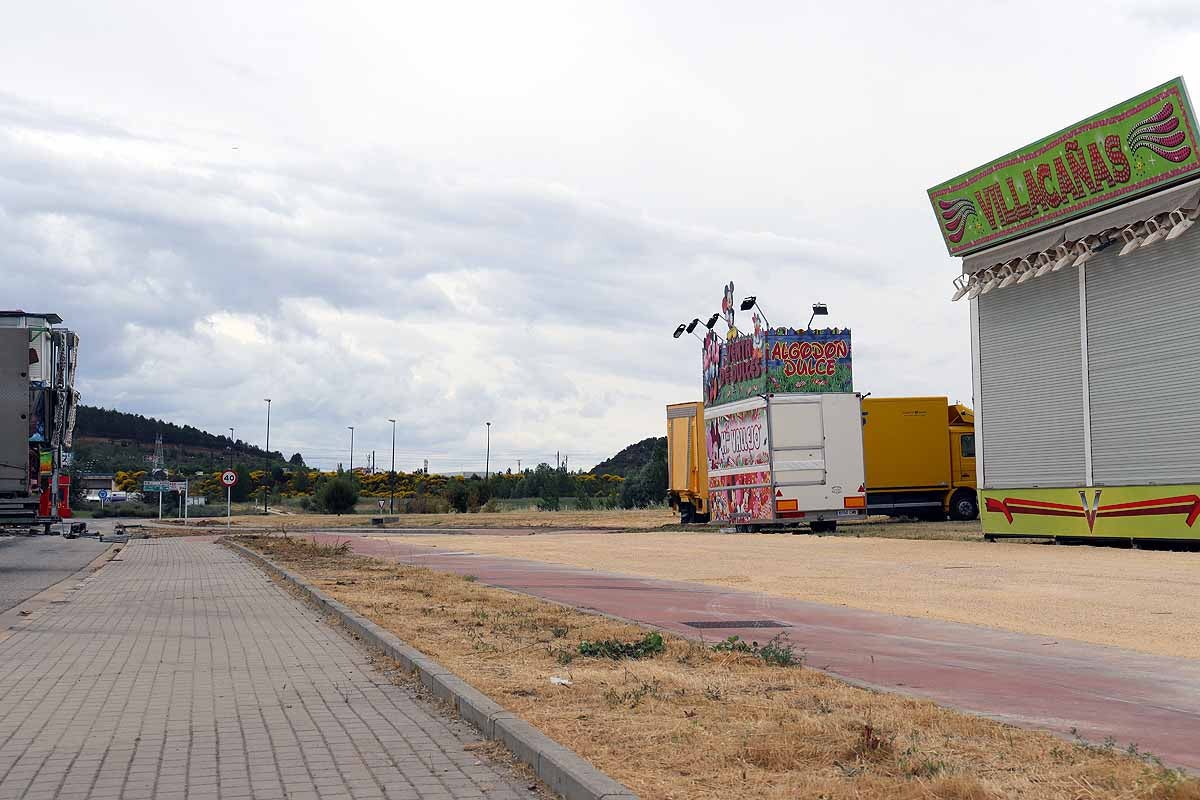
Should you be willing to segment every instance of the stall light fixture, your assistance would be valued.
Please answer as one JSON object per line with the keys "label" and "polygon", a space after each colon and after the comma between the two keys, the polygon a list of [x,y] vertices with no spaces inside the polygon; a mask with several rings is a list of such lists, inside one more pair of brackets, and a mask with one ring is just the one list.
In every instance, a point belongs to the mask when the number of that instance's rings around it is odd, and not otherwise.
{"label": "stall light fixture", "polygon": [[1195,224],[1195,222],[1200,216],[1200,207],[1186,214],[1182,209],[1177,209],[1171,212],[1170,218],[1173,222],[1173,226],[1167,235],[1166,240],[1171,241],[1179,237]]}
{"label": "stall light fixture", "polygon": [[1143,237],[1139,236],[1134,226],[1130,225],[1120,231],[1121,239],[1125,242],[1119,253],[1120,256],[1124,256],[1136,250],[1142,243]]}
{"label": "stall light fixture", "polygon": [[1073,262],[1077,255],[1071,246],[1065,244],[1056,246],[1055,253],[1059,258],[1053,264],[1052,271],[1056,272],[1060,270]]}
{"label": "stall light fixture", "polygon": [[982,287],[980,294],[985,294],[996,288],[1001,282],[1004,276],[1003,271],[1004,267],[1001,267],[999,271],[995,268],[990,268],[986,271],[985,278],[986,280]]}
{"label": "stall light fixture", "polygon": [[[1026,257],[1019,262],[1020,275],[1017,280],[1018,285],[1024,283],[1033,278],[1038,270]],[[1041,258],[1040,253],[1038,259],[1040,264]]]}
{"label": "stall light fixture", "polygon": [[1080,267],[1094,257],[1101,244],[1099,238],[1094,236],[1088,236],[1080,243],[1081,251],[1072,266]]}
{"label": "stall light fixture", "polygon": [[686,324],[679,324],[673,333],[673,338],[677,339],[685,332],[686,328]]}
{"label": "stall light fixture", "polygon": [[1036,268],[1033,277],[1041,277],[1049,273],[1054,266],[1056,262],[1054,255],[1051,251],[1044,251],[1038,255]]}
{"label": "stall light fixture", "polygon": [[695,328],[699,325],[700,321],[698,318],[694,318],[691,322],[687,324],[686,328],[686,332],[690,334],[694,332]]}
{"label": "stall light fixture", "polygon": [[1152,218],[1145,221],[1147,234],[1139,247],[1147,247],[1158,242],[1165,238],[1168,234],[1167,228],[1156,219]]}
{"label": "stall light fixture", "polygon": [[812,314],[805,330],[811,330],[812,321],[817,316],[824,316],[828,315],[828,309],[826,304],[818,302],[812,305]]}
{"label": "stall light fixture", "polygon": [[952,297],[952,302],[956,302],[969,292],[976,281],[974,274],[968,279],[961,275],[956,277],[953,281],[956,290]]}
{"label": "stall light fixture", "polygon": [[756,295],[744,298],[740,305],[740,310],[744,311],[748,311],[757,306],[759,312],[762,316],[768,330],[771,328],[770,324],[763,309],[757,303]]}
{"label": "stall light fixture", "polygon": [[705,327],[711,332],[716,323],[720,317],[720,313],[715,313],[705,322]]}
{"label": "stall light fixture", "polygon": [[1013,266],[1016,262],[1014,261],[1003,265],[1000,270],[999,275],[1000,279],[996,288],[1006,288],[1015,282],[1017,275]]}
{"label": "stall light fixture", "polygon": [[970,301],[976,298],[982,293],[984,285],[989,281],[991,276],[990,271],[976,272],[972,277],[972,284],[969,289],[967,296]]}

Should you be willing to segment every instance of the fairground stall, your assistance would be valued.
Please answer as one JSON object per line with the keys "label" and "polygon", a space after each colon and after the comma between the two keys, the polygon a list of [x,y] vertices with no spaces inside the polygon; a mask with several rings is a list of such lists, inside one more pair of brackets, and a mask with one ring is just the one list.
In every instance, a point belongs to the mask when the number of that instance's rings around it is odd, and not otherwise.
{"label": "fairground stall", "polygon": [[[813,531],[832,531],[839,519],[863,518],[866,508],[862,443],[861,398],[853,391],[849,329],[770,328],[759,312],[752,315],[753,333],[742,334],[735,325],[733,283],[728,284],[722,308],[728,333],[722,338],[710,330],[717,317],[710,319],[703,352],[704,421],[706,437],[708,496],[711,519],[735,523],[742,531],[807,522]],[[756,306],[753,296],[740,304],[745,311]],[[818,303],[808,323],[825,309]]]}
{"label": "fairground stall", "polygon": [[1200,233],[1193,232],[1200,208],[1200,161],[1193,112],[1181,77],[928,190],[949,253],[964,257],[953,298],[970,302],[978,467],[984,535],[1133,540],[1200,540],[1200,410]]}

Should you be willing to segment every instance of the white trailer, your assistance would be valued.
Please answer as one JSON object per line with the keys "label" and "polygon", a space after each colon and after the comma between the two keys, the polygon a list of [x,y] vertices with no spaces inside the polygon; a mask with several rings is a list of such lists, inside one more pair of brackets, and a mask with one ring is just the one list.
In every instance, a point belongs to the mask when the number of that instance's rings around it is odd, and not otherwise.
{"label": "white trailer", "polygon": [[832,532],[840,519],[863,519],[866,514],[865,480],[862,431],[861,398],[857,393],[808,393],[800,394],[768,394],[704,409],[710,467],[708,471],[711,519],[731,523],[742,532],[807,522],[813,532]]}

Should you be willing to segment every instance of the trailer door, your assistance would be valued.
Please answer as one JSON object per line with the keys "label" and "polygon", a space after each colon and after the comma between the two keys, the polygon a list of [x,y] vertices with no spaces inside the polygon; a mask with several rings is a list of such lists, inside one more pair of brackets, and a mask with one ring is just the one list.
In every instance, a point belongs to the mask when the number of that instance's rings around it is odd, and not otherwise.
{"label": "trailer door", "polygon": [[30,342],[28,328],[0,328],[0,493],[26,494],[29,487],[29,424],[30,397],[28,373],[30,366]]}

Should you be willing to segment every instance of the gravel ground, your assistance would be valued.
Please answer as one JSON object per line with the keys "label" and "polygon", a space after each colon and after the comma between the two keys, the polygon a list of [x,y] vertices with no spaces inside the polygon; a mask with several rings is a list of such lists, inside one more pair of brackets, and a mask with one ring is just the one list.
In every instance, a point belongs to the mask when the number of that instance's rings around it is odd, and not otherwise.
{"label": "gravel ground", "polygon": [[72,574],[88,564],[109,546],[94,539],[64,539],[58,536],[18,536],[14,537],[0,537],[0,612],[7,610]]}
{"label": "gravel ground", "polygon": [[[589,567],[601,570],[704,583],[800,599],[911,616],[941,619],[1122,647],[1162,655],[1200,658],[1200,570],[1200,553],[1143,551],[1033,544],[834,537],[665,533],[594,535],[477,536],[411,537],[412,544]],[[407,541],[394,535],[389,541]]]}

